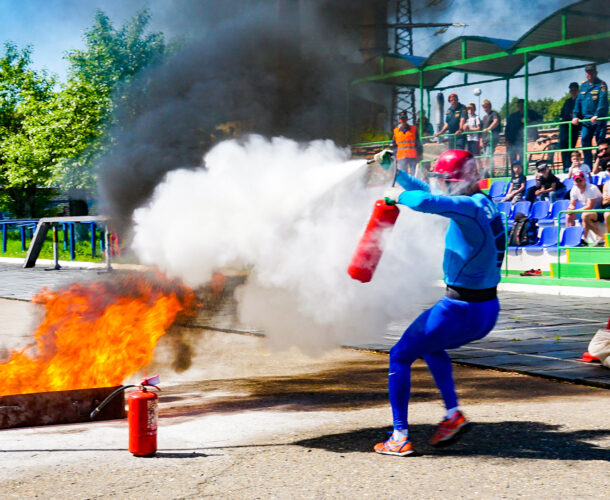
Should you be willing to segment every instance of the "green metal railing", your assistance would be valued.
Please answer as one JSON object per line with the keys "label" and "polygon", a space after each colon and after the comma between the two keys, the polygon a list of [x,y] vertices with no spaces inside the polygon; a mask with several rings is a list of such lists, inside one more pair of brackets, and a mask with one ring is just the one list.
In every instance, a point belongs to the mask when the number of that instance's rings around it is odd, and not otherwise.
{"label": "green metal railing", "polygon": [[[452,138],[453,142],[453,149],[456,149],[458,136],[465,136],[470,134],[474,135],[479,134],[489,134],[489,138],[490,144],[493,144],[493,132],[480,130],[481,131],[465,131],[459,134],[455,133],[448,133],[437,136],[433,135],[424,136],[420,137],[422,142],[427,139],[444,138]],[[359,143],[352,145],[353,148],[359,147],[360,148],[386,147],[392,145],[392,141],[388,140],[389,141],[378,141]],[[486,159],[489,163],[490,177],[493,178],[494,174],[493,163],[494,155],[491,147],[489,153],[475,156],[476,159]],[[435,160],[421,160],[419,163],[420,165],[433,162]]]}
{"label": "green metal railing", "polygon": [[[576,148],[575,145],[570,148],[545,150],[533,151],[527,149],[527,143],[524,144],[524,158],[528,158],[532,155],[541,154],[552,154],[566,152],[591,150],[596,149],[598,146],[582,147]],[[570,142],[572,135],[572,129],[573,125],[571,120],[567,121],[543,122],[542,123],[530,124],[526,125],[524,129],[532,129],[544,127],[548,128],[551,127],[558,127],[562,125],[568,125],[568,139]],[[578,124],[591,122],[591,119],[580,119]],[[598,121],[607,121],[603,119],[598,119]],[[523,165],[525,169],[528,165]]]}
{"label": "green metal railing", "polygon": [[578,214],[590,212],[596,212],[594,213],[603,212],[610,212],[610,209],[573,209],[571,210],[564,210],[559,212],[558,217],[558,222],[557,229],[558,233],[557,240],[557,278],[560,279],[561,277],[561,272],[560,251],[564,249],[573,248],[575,247],[560,247],[560,233],[562,228],[560,223],[562,214],[573,213],[578,213]]}

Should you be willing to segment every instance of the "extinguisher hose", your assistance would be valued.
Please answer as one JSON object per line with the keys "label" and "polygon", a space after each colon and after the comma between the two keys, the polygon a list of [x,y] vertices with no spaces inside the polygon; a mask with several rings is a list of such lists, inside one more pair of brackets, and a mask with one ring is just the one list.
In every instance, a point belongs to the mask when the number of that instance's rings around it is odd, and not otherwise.
{"label": "extinguisher hose", "polygon": [[125,385],[121,386],[104,399],[90,414],[90,419],[92,419],[110,402],[113,398],[127,389],[132,387],[136,387],[136,385]]}

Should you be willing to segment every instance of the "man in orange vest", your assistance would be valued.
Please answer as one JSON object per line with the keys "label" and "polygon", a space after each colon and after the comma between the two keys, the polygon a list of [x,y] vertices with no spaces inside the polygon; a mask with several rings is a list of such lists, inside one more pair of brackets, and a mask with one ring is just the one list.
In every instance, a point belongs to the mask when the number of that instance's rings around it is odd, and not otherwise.
{"label": "man in orange vest", "polygon": [[421,156],[422,148],[416,125],[408,125],[407,114],[403,111],[399,113],[399,125],[394,129],[393,134],[392,142],[398,169],[405,171],[411,175],[415,175],[417,164]]}

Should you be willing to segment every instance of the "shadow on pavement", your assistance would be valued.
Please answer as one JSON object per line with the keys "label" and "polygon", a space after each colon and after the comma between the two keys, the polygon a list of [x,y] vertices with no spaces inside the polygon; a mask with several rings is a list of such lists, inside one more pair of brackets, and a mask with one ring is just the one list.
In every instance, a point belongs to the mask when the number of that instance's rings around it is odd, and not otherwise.
{"label": "shadow on pavement", "polygon": [[[610,436],[610,429],[598,430],[562,431],[560,426],[536,422],[509,421],[497,423],[475,423],[469,432],[462,437],[460,441],[447,448],[437,449],[430,446],[428,440],[435,430],[435,426],[427,425],[410,425],[410,435],[417,453],[431,456],[485,456],[503,458],[523,458],[549,460],[597,460],[610,461],[610,449],[602,448],[588,442]],[[309,448],[316,448],[338,453],[363,452],[371,452],[375,443],[385,440],[391,431],[389,427],[363,429],[299,441],[294,444]]]}
{"label": "shadow on pavement", "polygon": [[[257,377],[225,379],[183,384],[175,389],[170,388],[160,396],[162,417],[182,417],[213,413],[223,413],[262,409],[280,409],[284,411],[308,411],[366,409],[388,404],[387,381],[387,357],[379,355],[368,360],[337,363],[328,369],[311,373],[277,377]],[[560,396],[565,399],[571,396],[580,397],[598,390],[570,384],[559,383],[528,376],[507,374],[491,370],[476,370],[464,367],[454,367],[454,373],[461,400],[466,404],[470,401],[521,401]],[[416,402],[440,401],[439,393],[424,363],[420,360],[413,365],[411,401]]]}

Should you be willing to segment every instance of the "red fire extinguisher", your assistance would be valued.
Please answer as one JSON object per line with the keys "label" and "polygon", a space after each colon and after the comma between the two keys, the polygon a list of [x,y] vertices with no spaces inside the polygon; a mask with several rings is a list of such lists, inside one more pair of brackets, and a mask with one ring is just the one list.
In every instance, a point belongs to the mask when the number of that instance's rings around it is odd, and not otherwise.
{"label": "red fire extinguisher", "polygon": [[105,399],[89,416],[93,419],[112,398],[126,389],[132,387],[138,387],[138,390],[131,393],[128,398],[129,451],[136,456],[150,456],[157,452],[158,397],[156,393],[149,390],[148,387],[153,387],[159,391],[162,391],[157,385],[160,381],[159,375],[143,379],[138,386],[134,385],[122,386]]}
{"label": "red fire extinguisher", "polygon": [[156,393],[148,390],[147,387],[153,387],[160,391],[160,389],[155,385],[159,383],[159,377],[155,376],[142,381],[138,390],[131,393],[128,397],[129,450],[134,456],[146,456],[153,455],[157,450],[158,397]]}
{"label": "red fire extinguisher", "polygon": [[348,273],[352,278],[365,283],[370,281],[382,255],[382,244],[385,231],[391,229],[395,223],[400,212],[398,208],[394,205],[389,205],[383,200],[376,200],[373,212],[369,220],[364,233],[361,238],[348,268]]}

